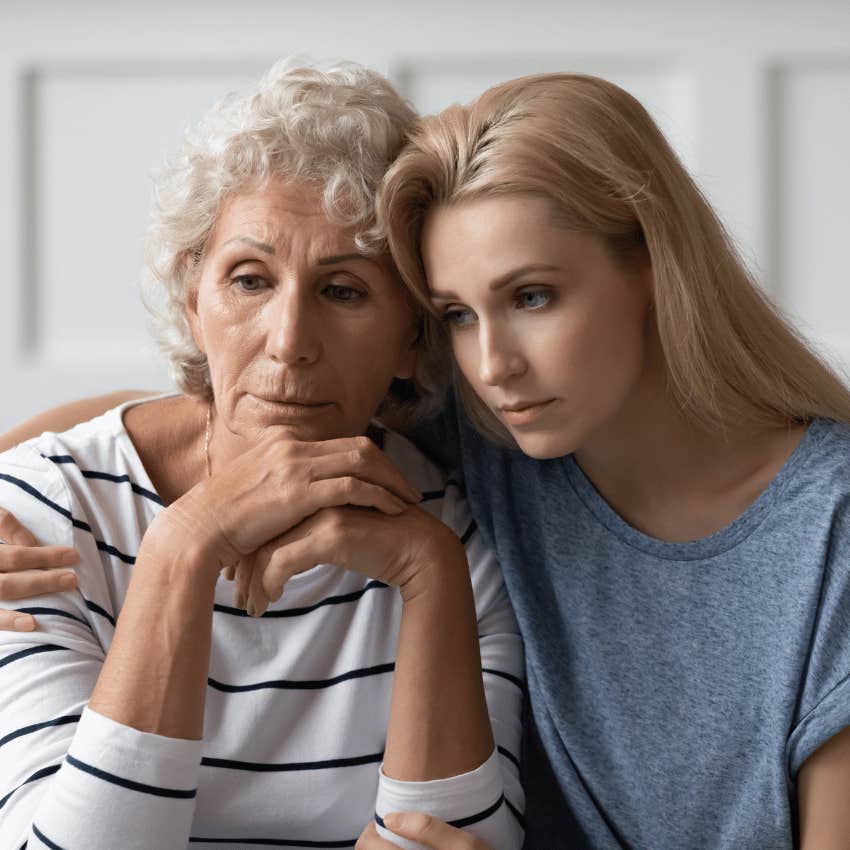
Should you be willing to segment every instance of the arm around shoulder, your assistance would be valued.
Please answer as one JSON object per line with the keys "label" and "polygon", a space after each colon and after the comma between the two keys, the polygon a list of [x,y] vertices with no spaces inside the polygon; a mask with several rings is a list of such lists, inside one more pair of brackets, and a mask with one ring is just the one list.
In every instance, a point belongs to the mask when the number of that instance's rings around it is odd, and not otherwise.
{"label": "arm around shoulder", "polygon": [[133,390],[125,390],[99,396],[79,400],[55,407],[43,412],[39,413],[0,435],[0,452],[5,451],[22,442],[46,431],[62,432],[81,422],[86,421],[124,402],[152,395],[151,391]]}

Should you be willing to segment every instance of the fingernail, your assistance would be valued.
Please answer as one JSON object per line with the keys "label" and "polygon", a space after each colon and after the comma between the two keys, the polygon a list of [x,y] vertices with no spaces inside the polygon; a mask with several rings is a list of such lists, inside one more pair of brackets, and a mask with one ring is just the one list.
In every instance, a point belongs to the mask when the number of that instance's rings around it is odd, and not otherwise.
{"label": "fingernail", "polygon": [[75,551],[70,551],[65,553],[61,557],[61,563],[67,565],[71,565],[76,564],[79,560],[79,554]]}
{"label": "fingernail", "polygon": [[59,580],[59,585],[64,589],[74,589],[77,585],[77,576],[73,573],[68,573],[61,576]]}
{"label": "fingernail", "polygon": [[241,609],[245,609],[245,598],[241,593],[237,593],[235,599],[235,604],[237,608]]}
{"label": "fingernail", "polygon": [[384,825],[391,829],[398,829],[403,827],[403,819],[401,815],[396,813],[390,813],[383,817]]}
{"label": "fingernail", "polygon": [[31,616],[21,615],[14,618],[12,624],[15,631],[31,631],[35,630],[35,621]]}
{"label": "fingernail", "polygon": [[249,600],[247,605],[247,609],[246,609],[249,616],[253,617],[255,614],[255,609],[254,604],[253,602]]}

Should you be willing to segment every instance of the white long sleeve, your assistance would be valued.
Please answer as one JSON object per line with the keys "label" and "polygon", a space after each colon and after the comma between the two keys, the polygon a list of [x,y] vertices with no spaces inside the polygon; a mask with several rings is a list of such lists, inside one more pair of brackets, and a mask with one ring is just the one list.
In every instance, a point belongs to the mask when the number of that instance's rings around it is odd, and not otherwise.
{"label": "white long sleeve", "polygon": [[[483,798],[505,799],[490,817],[502,832],[494,850],[518,850],[524,802],[517,773],[523,670],[521,645],[496,565],[467,520],[462,499],[404,439],[388,433],[386,450],[415,486],[430,493],[424,505],[465,535],[476,602],[487,699],[498,750],[480,770],[421,788],[419,783],[392,783],[380,776],[402,602],[394,589],[331,565],[320,565],[288,582],[285,595],[260,618],[252,619],[232,605],[233,585],[222,580],[217,588],[203,741],[176,740],[133,730],[85,708],[112,639],[141,537],[161,504],[123,428],[119,409],[62,435],[47,435],[0,457],[0,505],[16,514],[42,542],[74,546],[81,554],[78,591],[16,602],[14,608],[36,611],[42,628],[34,633],[0,633],[0,850],[61,847],[65,850],[166,850],[170,848],[272,846],[354,847],[358,834],[384,803],[403,796],[408,807],[428,810],[439,784],[446,783],[460,819],[478,815]],[[485,819],[468,828],[490,829]]]}

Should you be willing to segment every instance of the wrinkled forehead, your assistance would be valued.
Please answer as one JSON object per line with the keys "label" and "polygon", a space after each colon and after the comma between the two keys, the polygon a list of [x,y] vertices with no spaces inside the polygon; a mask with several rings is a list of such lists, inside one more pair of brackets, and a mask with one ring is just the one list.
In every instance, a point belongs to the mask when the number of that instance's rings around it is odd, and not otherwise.
{"label": "wrinkled forehead", "polygon": [[278,179],[256,186],[248,186],[227,196],[220,205],[208,243],[208,251],[218,249],[239,239],[248,239],[272,253],[291,252],[348,253],[356,250],[355,231],[329,219],[322,203],[322,189],[312,184]]}

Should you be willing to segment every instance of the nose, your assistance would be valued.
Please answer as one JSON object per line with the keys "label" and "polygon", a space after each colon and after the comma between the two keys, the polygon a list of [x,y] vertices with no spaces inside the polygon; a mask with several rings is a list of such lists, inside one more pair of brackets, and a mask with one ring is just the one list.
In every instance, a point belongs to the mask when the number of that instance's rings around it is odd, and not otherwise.
{"label": "nose", "polygon": [[266,306],[266,353],[272,360],[287,365],[308,365],[317,361],[322,353],[322,341],[315,311],[299,286],[280,288],[276,298]]}
{"label": "nose", "polygon": [[481,323],[479,335],[479,376],[482,383],[491,386],[500,385],[510,378],[523,374],[528,367],[517,340],[515,340],[507,329],[501,329],[494,324],[488,325]]}

